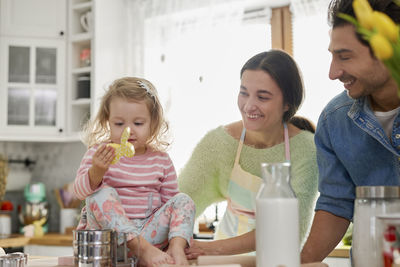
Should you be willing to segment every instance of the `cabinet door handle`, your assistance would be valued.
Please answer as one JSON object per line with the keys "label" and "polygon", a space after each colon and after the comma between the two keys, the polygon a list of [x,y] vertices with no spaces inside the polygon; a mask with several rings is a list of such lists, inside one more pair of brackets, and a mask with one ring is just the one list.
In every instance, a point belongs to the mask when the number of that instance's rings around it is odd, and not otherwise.
{"label": "cabinet door handle", "polygon": [[61,129],[60,127],[58,131],[60,132],[58,133],[60,133],[64,132],[63,131],[62,127]]}
{"label": "cabinet door handle", "polygon": [[59,34],[61,36],[65,35],[64,34],[64,31],[60,31]]}

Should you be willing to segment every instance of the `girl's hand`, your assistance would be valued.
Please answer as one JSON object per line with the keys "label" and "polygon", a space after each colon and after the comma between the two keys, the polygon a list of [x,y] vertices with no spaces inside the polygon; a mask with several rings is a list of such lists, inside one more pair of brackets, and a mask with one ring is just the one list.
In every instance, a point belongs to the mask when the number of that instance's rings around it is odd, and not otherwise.
{"label": "girl's hand", "polygon": [[95,190],[102,181],[103,177],[105,173],[108,169],[115,155],[115,151],[113,147],[104,145],[103,143],[97,150],[94,154],[92,158],[92,165],[90,169],[89,170],[89,175],[90,183],[92,190]]}
{"label": "girl's hand", "polygon": [[102,144],[97,150],[94,154],[92,158],[92,166],[99,171],[103,171],[103,174],[107,171],[115,155],[115,152],[113,147]]}

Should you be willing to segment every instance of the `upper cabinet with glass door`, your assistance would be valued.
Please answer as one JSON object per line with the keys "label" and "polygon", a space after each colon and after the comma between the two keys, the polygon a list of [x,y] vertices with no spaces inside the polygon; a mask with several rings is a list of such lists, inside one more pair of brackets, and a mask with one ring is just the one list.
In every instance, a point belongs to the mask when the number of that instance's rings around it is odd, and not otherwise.
{"label": "upper cabinet with glass door", "polygon": [[66,37],[66,0],[0,0],[0,117],[0,140],[11,141],[61,141],[65,136],[65,111]]}
{"label": "upper cabinet with glass door", "polygon": [[55,137],[63,135],[65,122],[65,117],[64,90],[65,86],[64,75],[61,75],[65,65],[64,54],[65,46],[64,41],[54,40],[7,38],[0,38],[1,52],[5,59],[0,62],[1,109],[0,134],[0,140],[28,140],[33,141],[37,140],[46,141],[50,141]]}

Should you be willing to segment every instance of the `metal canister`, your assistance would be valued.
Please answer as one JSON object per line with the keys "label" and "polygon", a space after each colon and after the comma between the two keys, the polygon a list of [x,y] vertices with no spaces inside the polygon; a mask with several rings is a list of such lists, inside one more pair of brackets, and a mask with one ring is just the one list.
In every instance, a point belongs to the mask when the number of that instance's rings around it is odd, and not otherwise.
{"label": "metal canister", "polygon": [[1,256],[0,257],[0,267],[23,267],[27,266],[27,262],[28,258],[27,254],[26,254],[19,252],[14,252],[16,253],[11,253]]}
{"label": "metal canister", "polygon": [[113,246],[113,242],[114,234],[113,230],[107,229],[102,230],[79,230],[73,231],[73,238],[74,262],[75,266],[84,267],[110,267],[112,263],[112,258],[114,255]]}
{"label": "metal canister", "polygon": [[353,266],[357,267],[374,266],[381,266],[381,263],[379,262],[380,256],[376,247],[377,231],[377,216],[396,213],[400,212],[400,186],[361,186],[356,188],[356,197],[354,205],[354,214],[353,221],[354,225],[353,229],[352,252],[352,256]]}
{"label": "metal canister", "polygon": [[74,266],[79,267],[135,267],[138,259],[128,257],[127,239],[127,233],[122,233],[124,238],[122,246],[118,246],[117,237],[117,232],[110,229],[104,229],[102,230],[79,230],[73,231]]}

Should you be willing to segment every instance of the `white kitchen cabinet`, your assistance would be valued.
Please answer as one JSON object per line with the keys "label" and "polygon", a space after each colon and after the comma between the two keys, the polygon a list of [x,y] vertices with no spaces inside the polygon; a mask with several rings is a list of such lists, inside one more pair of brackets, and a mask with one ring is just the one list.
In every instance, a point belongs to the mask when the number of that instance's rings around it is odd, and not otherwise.
{"label": "white kitchen cabinet", "polygon": [[0,0],[0,59],[0,118],[0,141],[63,141],[66,137],[66,57],[66,30],[67,0]]}
{"label": "white kitchen cabinet", "polygon": [[66,0],[0,0],[0,21],[1,29],[0,34],[4,36],[33,37],[56,38],[64,39],[66,28]]}
{"label": "white kitchen cabinet", "polygon": [[[108,85],[117,78],[127,75],[127,67],[129,47],[127,43],[127,15],[126,0],[0,0],[0,80],[0,141],[78,141],[80,131],[85,122],[96,114],[100,99]],[[52,80],[41,80],[37,78],[40,64],[50,67],[45,75]],[[78,84],[87,84],[83,91]],[[89,55],[85,60],[84,54]],[[49,56],[42,56],[43,53]]]}
{"label": "white kitchen cabinet", "polygon": [[0,37],[0,53],[2,57],[0,64],[0,140],[23,140],[33,138],[46,138],[63,135],[65,125],[65,57],[65,44],[64,40],[36,38]]}

